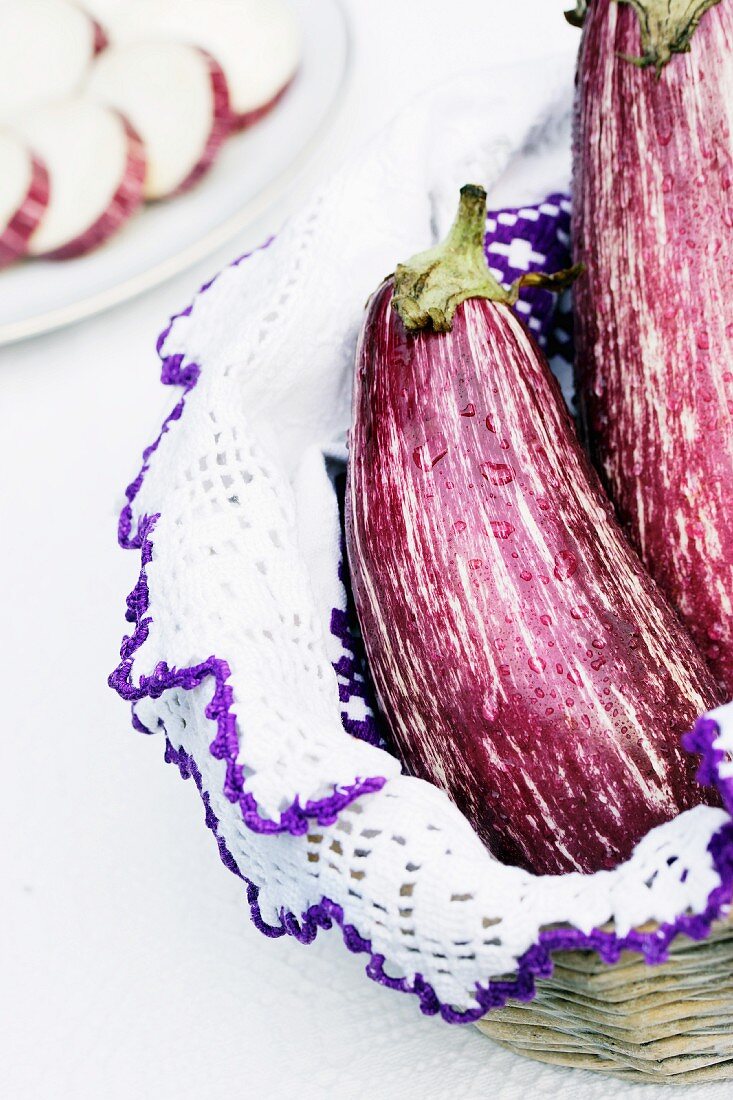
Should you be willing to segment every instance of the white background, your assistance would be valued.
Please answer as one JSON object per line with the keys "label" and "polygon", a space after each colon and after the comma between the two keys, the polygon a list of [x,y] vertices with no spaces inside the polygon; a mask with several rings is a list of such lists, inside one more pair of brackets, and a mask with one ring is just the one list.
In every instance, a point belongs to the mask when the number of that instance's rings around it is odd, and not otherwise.
{"label": "white background", "polygon": [[[672,1090],[616,1086],[594,1076],[541,1067],[506,1054],[470,1028],[457,1029],[420,1016],[415,1001],[376,987],[363,976],[364,958],[348,955],[336,934],[323,934],[309,949],[289,940],[267,941],[250,925],[241,884],[221,866],[195,789],[162,763],[162,741],[132,733],[127,709],[105,685],[125,629],[123,597],[133,584],[137,561],[116,548],[116,515],[124,489],[172,398],[159,385],[154,340],[170,313],[185,304],[206,276],[277,227],[310,180],[380,127],[410,95],[463,70],[574,49],[578,36],[563,24],[563,0],[348,0],[356,39],[355,71],[341,122],[317,164],[284,203],[218,256],[137,301],[65,331],[0,351],[0,579],[2,598],[0,648],[4,706],[0,780],[0,1091],[4,1098],[204,1100],[215,1097],[326,1098],[550,1097],[561,1091],[582,1098],[672,1096]],[[723,1097],[720,1087],[683,1091],[684,1096]]]}

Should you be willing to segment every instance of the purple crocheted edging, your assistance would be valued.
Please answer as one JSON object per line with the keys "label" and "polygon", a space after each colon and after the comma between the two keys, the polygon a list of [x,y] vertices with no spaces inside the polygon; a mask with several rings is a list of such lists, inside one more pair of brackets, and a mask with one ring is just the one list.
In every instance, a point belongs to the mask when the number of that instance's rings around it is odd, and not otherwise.
{"label": "purple crocheted edging", "polygon": [[[312,943],[320,929],[329,930],[335,925],[339,927],[348,951],[370,955],[365,974],[372,980],[395,991],[418,997],[420,1010],[426,1015],[439,1015],[447,1022],[453,1024],[474,1023],[493,1009],[504,1007],[509,1000],[531,1001],[536,994],[536,980],[550,977],[554,968],[552,951],[592,950],[605,964],[614,965],[625,950],[640,953],[649,966],[666,962],[670,945],[682,933],[697,942],[707,937],[714,922],[725,914],[733,897],[733,822],[725,824],[712,837],[708,848],[721,883],[710,893],[704,913],[683,915],[651,932],[632,931],[625,936],[596,929],[587,934],[575,929],[556,928],[541,932],[538,941],[519,958],[515,975],[507,979],[489,979],[485,985],[475,984],[475,998],[479,1007],[462,1011],[441,1002],[430,983],[418,974],[412,979],[390,977],[385,971],[386,957],[372,950],[371,942],[346,921],[342,907],[325,896],[299,916],[282,908],[279,914],[279,924],[271,925],[264,920],[259,905],[259,888],[242,873],[218,829],[219,822],[211,807],[209,793],[204,790],[200,771],[194,759],[183,750],[176,750],[166,738],[165,761],[177,765],[183,778],[193,777],[204,803],[206,824],[214,834],[223,864],[246,883],[252,922],[265,935],[274,939],[288,934],[304,944]],[[733,794],[733,783],[718,776],[719,753],[711,746],[719,731],[716,723],[709,719],[701,719],[687,739],[704,756],[697,777],[703,782],[710,776],[726,798],[723,785]]]}
{"label": "purple crocheted edging", "polygon": [[[255,797],[245,789],[244,768],[237,763],[239,748],[235,716],[231,709],[234,701],[229,664],[214,655],[198,664],[180,669],[170,668],[166,662],[160,662],[149,676],[142,674],[136,684],[133,677],[134,655],[147,639],[151,623],[147,569],[153,555],[152,533],[161,513],[142,515],[133,523],[133,504],[141,488],[152,457],[172,424],[182,417],[187,396],[197,383],[201,371],[196,363],[185,363],[183,354],[164,356],[161,350],[176,318],[189,315],[194,307],[192,302],[184,311],[173,316],[156,343],[162,362],[161,383],[183,387],[183,395],[165,420],[158,436],[143,452],[143,462],[138,476],[126,489],[126,502],[118,521],[118,541],[124,549],[138,550],[141,555],[141,570],[137,583],[127,598],[126,620],[135,626],[132,634],[123,638],[119,663],[108,679],[109,685],[124,699],[133,705],[145,698],[157,699],[168,689],[192,690],[212,676],[216,687],[204,715],[217,723],[217,733],[209,748],[213,756],[226,761],[225,795],[230,801],[239,803],[244,823],[255,832],[262,834],[290,833],[298,836],[306,832],[311,818],[323,827],[333,824],[342,810],[361,796],[380,790],[386,782],[385,777],[356,778],[354,783],[335,789],[332,795],[301,804],[298,796],[281,814],[279,820],[271,820],[261,814]],[[137,732],[154,733],[145,727],[133,710],[132,723]],[[200,294],[205,293],[216,280],[216,276],[201,288]],[[233,262],[234,267],[253,254],[248,253]],[[270,240],[258,251],[269,248]]]}
{"label": "purple crocheted edging", "polygon": [[[343,533],[346,474],[341,474],[333,480],[339,506],[342,529],[338,577],[343,587],[345,599],[345,608],[333,608],[330,623],[330,634],[340,642],[343,654],[333,665],[339,681],[339,700],[342,705],[341,718],[343,727],[351,736],[396,755],[389,743],[386,725],[380,713],[375,689],[368,671],[365,647],[359,626],[347,562],[345,537]],[[355,697],[361,699],[364,709],[364,717],[355,718],[349,714],[349,707]]]}
{"label": "purple crocheted edging", "polygon": [[723,777],[720,773],[720,765],[728,761],[728,755],[724,750],[716,747],[715,743],[721,732],[719,724],[709,716],[699,719],[692,731],[683,736],[682,743],[687,751],[701,756],[701,762],[697,774],[697,779],[701,786],[716,787],[720,794],[726,811],[733,817],[733,777]]}

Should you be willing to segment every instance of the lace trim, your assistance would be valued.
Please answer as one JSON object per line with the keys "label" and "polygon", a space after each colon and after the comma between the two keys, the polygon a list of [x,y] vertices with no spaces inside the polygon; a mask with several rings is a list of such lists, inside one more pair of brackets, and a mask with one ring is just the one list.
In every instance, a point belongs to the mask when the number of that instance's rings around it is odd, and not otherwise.
{"label": "lace trim", "polygon": [[[229,666],[225,660],[212,656],[196,665],[175,669],[160,661],[150,676],[141,675],[136,685],[134,681],[134,655],[147,639],[152,619],[148,614],[149,592],[146,569],[153,556],[152,533],[161,513],[140,516],[134,524],[133,504],[141,488],[153,455],[173,423],[181,419],[187,396],[200,378],[200,367],[194,363],[184,363],[184,355],[162,357],[161,382],[165,385],[183,386],[183,395],[165,420],[158,436],[143,452],[143,463],[138,475],[126,490],[126,503],[121,513],[118,526],[118,540],[122,548],[141,551],[141,570],[137,583],[127,598],[126,620],[135,625],[132,634],[123,638],[120,653],[121,661],[108,678],[109,685],[125,700],[133,704],[144,698],[158,699],[168,689],[193,690],[209,676],[214,677],[215,689],[204,715],[217,723],[217,735],[209,747],[213,757],[226,761],[225,795],[233,803],[239,803],[244,823],[254,832],[262,834],[290,833],[297,836],[307,833],[309,818],[324,826],[333,824],[342,810],[363,795],[380,790],[386,782],[384,777],[357,778],[354,783],[334,790],[333,794],[301,805],[297,796],[276,821],[261,815],[256,799],[245,787],[244,768],[237,763],[239,748],[235,716],[231,713],[234,699]],[[173,316],[156,343],[159,356],[176,317],[189,315],[194,307],[192,302],[184,311]],[[133,709],[132,725],[139,733],[152,734],[138,718]],[[216,281],[216,275],[198,293],[204,294]],[[253,254],[248,253],[233,262],[235,267]],[[361,734],[367,740],[371,731],[364,729]],[[271,242],[271,238],[258,251],[266,249]]]}
{"label": "lace trim", "polygon": [[[597,929],[587,934],[573,928],[556,928],[541,932],[538,940],[518,960],[515,974],[509,978],[491,979],[484,985],[476,983],[475,996],[478,1007],[462,1011],[440,1001],[430,983],[417,973],[413,980],[391,977],[385,973],[385,956],[372,951],[371,942],[345,921],[342,907],[325,897],[299,916],[281,908],[278,925],[271,925],[263,919],[258,903],[259,889],[240,869],[218,830],[218,820],[212,809],[195,760],[183,750],[177,750],[166,740],[165,761],[176,765],[184,779],[193,778],[204,803],[206,824],[214,834],[223,864],[245,882],[252,921],[264,935],[276,939],[288,934],[304,944],[313,943],[320,928],[327,931],[335,925],[340,928],[345,946],[350,952],[370,955],[365,972],[370,979],[392,990],[417,997],[422,1014],[437,1015],[450,1024],[473,1024],[491,1010],[504,1007],[509,999],[529,1002],[536,996],[536,980],[550,977],[554,967],[551,953],[558,951],[591,950],[607,965],[614,965],[625,950],[640,954],[647,965],[658,965],[666,961],[671,944],[681,934],[699,942],[707,937],[714,922],[727,914],[733,897],[733,823],[726,823],[713,836],[708,847],[721,883],[710,892],[704,912],[697,914],[684,914],[650,932],[632,931],[623,936]],[[719,775],[719,764],[726,755],[713,745],[721,730],[715,721],[703,717],[686,737],[691,751],[701,752],[703,757],[698,773],[699,782],[707,784],[710,778],[725,800],[733,794],[733,782]]]}

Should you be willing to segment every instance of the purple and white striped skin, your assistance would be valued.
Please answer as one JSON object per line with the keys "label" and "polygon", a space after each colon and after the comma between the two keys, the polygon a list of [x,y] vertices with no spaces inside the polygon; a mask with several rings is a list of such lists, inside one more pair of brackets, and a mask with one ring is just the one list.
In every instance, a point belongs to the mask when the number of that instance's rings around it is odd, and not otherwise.
{"label": "purple and white striped skin", "polygon": [[[38,225],[48,204],[50,192],[48,173],[43,163],[11,135],[0,134],[0,158],[3,162],[4,170],[3,177],[0,181],[0,269],[8,265],[26,254],[31,236]],[[6,188],[10,191],[11,199],[8,210],[5,200]]]}
{"label": "purple and white striped skin", "polygon": [[97,20],[90,16],[93,27],[93,54],[95,57],[108,47],[109,43],[107,35],[102,25]]}
{"label": "purple and white striped skin", "polygon": [[187,176],[178,186],[173,194],[175,195],[183,193],[195,186],[204,175],[211,169],[232,129],[234,122],[230,107],[229,89],[225,75],[221,67],[213,56],[200,49],[208,65],[212,104],[212,117],[211,128],[205,145],[198,160]]}
{"label": "purple and white striped skin", "polygon": [[[638,0],[633,5],[594,0],[588,6],[579,64],[576,118],[573,215],[574,255],[588,267],[575,289],[576,374],[584,436],[621,520],[647,568],[676,607],[727,694],[733,694],[733,231],[733,1],[671,4],[672,12],[695,9],[700,23],[675,32],[640,35],[640,15],[669,5]],[[683,47],[689,36],[689,52],[669,54],[668,40],[676,37]],[[646,55],[650,66],[641,68],[626,57]]]}
{"label": "purple and white striped skin", "polygon": [[[628,545],[579,444],[555,380],[538,346],[505,302],[472,298],[457,306],[451,331],[408,331],[393,307],[394,281],[389,278],[369,302],[357,354],[346,517],[348,549],[354,593],[372,674],[401,756],[413,773],[445,789],[497,857],[539,873],[589,872],[617,865],[649,830],[706,798],[694,779],[694,764],[680,747],[680,735],[720,699],[716,685],[690,639]],[[483,203],[475,213],[475,264],[482,264]],[[437,269],[435,249],[423,269],[429,279]],[[447,328],[452,318],[434,313],[434,324]],[[406,266],[420,271],[422,256]]]}

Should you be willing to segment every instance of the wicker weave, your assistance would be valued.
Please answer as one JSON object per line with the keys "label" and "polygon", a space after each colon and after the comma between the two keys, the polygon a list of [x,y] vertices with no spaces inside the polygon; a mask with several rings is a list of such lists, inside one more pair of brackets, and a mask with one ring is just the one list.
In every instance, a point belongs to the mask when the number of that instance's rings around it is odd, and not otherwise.
{"label": "wicker weave", "polygon": [[671,947],[668,962],[651,968],[635,954],[625,953],[615,966],[604,965],[593,952],[557,952],[552,978],[538,982],[537,997],[530,1003],[511,1002],[478,1022],[479,1030],[509,1050],[545,1062],[597,1071],[636,1081],[675,1083],[733,1079],[733,921],[718,924],[709,938],[699,944],[681,936]]}

